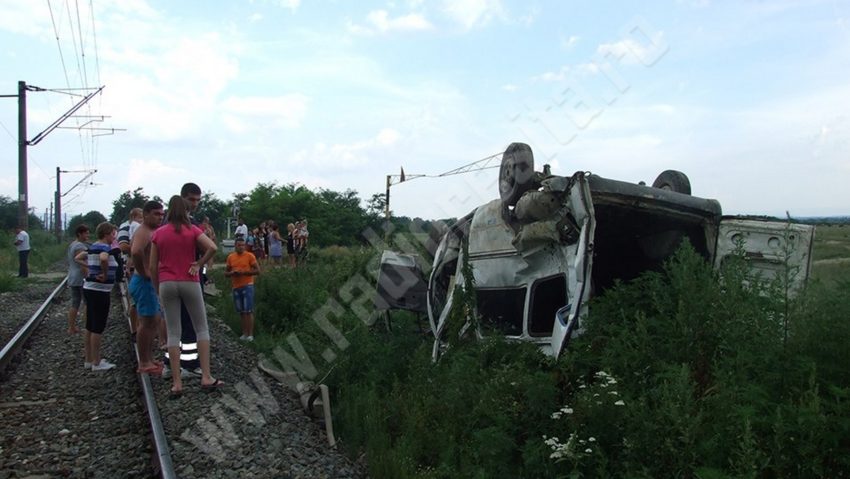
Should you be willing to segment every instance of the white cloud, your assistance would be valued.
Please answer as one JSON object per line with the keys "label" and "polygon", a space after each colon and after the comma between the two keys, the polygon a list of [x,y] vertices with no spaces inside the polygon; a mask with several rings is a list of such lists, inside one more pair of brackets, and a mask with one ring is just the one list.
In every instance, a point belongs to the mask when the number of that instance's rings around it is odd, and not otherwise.
{"label": "white cloud", "polygon": [[262,14],[258,13],[253,13],[255,14],[250,15],[249,19],[248,19],[250,23],[256,23],[260,21],[264,18]]}
{"label": "white cloud", "polygon": [[367,36],[375,34],[371,29],[358,24],[353,23],[350,19],[346,19],[346,28],[348,32],[356,35]]}
{"label": "white cloud", "polygon": [[400,136],[399,132],[393,129],[389,128],[385,128],[380,131],[376,137],[377,144],[384,146],[388,146],[394,144],[399,140]]}
{"label": "white cloud", "polygon": [[237,134],[264,128],[298,128],[307,112],[308,97],[301,94],[293,94],[274,97],[229,97],[221,104],[222,114],[222,120],[229,129]]}
{"label": "white cloud", "polygon": [[326,172],[333,173],[359,171],[363,166],[379,164],[378,157],[384,157],[389,149],[396,145],[402,137],[399,132],[391,128],[383,128],[373,137],[349,143],[327,144],[323,142],[316,143],[309,149],[303,149],[287,157],[286,161],[292,164],[308,164],[321,166]]}
{"label": "white cloud", "polygon": [[[167,164],[157,159],[143,159],[135,158],[130,160],[126,170],[126,175],[124,185],[125,190],[133,190],[141,185],[152,185],[160,183],[163,178],[177,178],[186,177],[188,171],[183,168],[172,166],[180,162],[170,162]],[[146,193],[153,195],[158,193],[151,191]],[[163,197],[164,200],[168,201],[168,197]]]}
{"label": "white cloud", "polygon": [[512,84],[506,84],[501,87],[503,89],[502,90],[510,92],[516,91],[518,88],[516,85]]}
{"label": "white cloud", "polygon": [[488,24],[492,19],[500,17],[504,17],[504,10],[500,0],[444,0],[442,4],[443,12],[453,20],[461,25],[466,29],[470,29]]}
{"label": "white cloud", "polygon": [[523,25],[528,26],[533,24],[540,13],[540,8],[535,6],[530,9],[527,13],[519,17],[518,22]]}
{"label": "white cloud", "polygon": [[561,67],[558,71],[553,72],[553,71],[548,72],[532,77],[532,80],[536,81],[549,82],[555,82],[564,81],[572,70],[570,66],[566,65]]}
{"label": "white cloud", "polygon": [[[107,24],[111,34],[118,30],[128,41],[102,46],[100,53],[103,83],[107,85],[103,97],[103,109],[113,113],[115,122],[129,129],[129,134],[143,138],[158,140],[178,140],[190,135],[198,135],[204,132],[220,96],[240,72],[236,56],[238,52],[231,39],[217,32],[200,32],[182,31],[166,23],[154,24],[122,23],[114,21]],[[145,37],[145,41],[133,41]]]}
{"label": "white cloud", "polygon": [[677,112],[677,108],[673,105],[667,104],[655,104],[648,107],[647,106],[647,110],[651,112],[663,113],[664,114],[671,115]]}
{"label": "white cloud", "polygon": [[563,82],[573,77],[581,75],[596,75],[600,70],[599,66],[595,63],[589,62],[587,63],[581,63],[574,66],[568,65],[561,66],[559,70],[546,72],[531,78],[534,81],[539,81],[548,83],[559,82]]}
{"label": "white cloud", "polygon": [[617,42],[600,44],[597,48],[597,53],[603,57],[610,56],[618,59],[622,64],[629,65],[641,64],[658,57],[659,53],[666,51],[666,46],[663,36],[663,32],[655,32],[646,44],[640,43],[633,38],[625,38]]}
{"label": "white cloud", "polygon": [[579,37],[575,35],[572,35],[567,38],[561,37],[560,45],[563,50],[570,50],[579,42]]}
{"label": "white cloud", "polygon": [[711,0],[676,0],[676,4],[683,4],[691,7],[698,8],[703,8],[707,7],[711,5]]}
{"label": "white cloud", "polygon": [[293,13],[297,10],[300,5],[300,0],[280,0],[280,2],[279,2],[282,7],[290,9]]}
{"label": "white cloud", "polygon": [[367,15],[366,20],[369,26],[358,25],[348,21],[347,27],[350,33],[361,35],[372,35],[376,33],[423,31],[432,29],[433,25],[420,13],[412,13],[405,15],[395,17],[391,17],[386,10],[374,10]]}
{"label": "white cloud", "polygon": [[[14,0],[0,0],[0,11],[2,11],[2,15],[0,15],[0,29],[15,33],[46,38],[53,33],[50,19],[49,11],[46,4],[38,3],[37,8],[33,2],[22,2]],[[54,16],[59,14],[61,8],[54,8]]]}

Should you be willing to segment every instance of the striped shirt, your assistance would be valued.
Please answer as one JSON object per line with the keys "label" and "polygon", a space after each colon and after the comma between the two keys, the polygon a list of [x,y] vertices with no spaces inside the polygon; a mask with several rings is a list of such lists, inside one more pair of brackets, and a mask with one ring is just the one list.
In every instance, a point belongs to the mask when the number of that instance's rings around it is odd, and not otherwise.
{"label": "striped shirt", "polygon": [[130,231],[131,227],[131,221],[125,221],[119,226],[117,236],[116,238],[119,244],[123,242],[129,244],[131,239]]}
{"label": "striped shirt", "polygon": [[[89,273],[84,282],[83,289],[107,292],[111,291],[114,284],[118,265],[116,258],[110,253],[112,246],[103,243],[95,242],[87,251],[88,255],[87,262]],[[96,278],[102,273],[100,253],[106,253],[108,256],[108,269],[106,273],[106,279],[103,283]]]}

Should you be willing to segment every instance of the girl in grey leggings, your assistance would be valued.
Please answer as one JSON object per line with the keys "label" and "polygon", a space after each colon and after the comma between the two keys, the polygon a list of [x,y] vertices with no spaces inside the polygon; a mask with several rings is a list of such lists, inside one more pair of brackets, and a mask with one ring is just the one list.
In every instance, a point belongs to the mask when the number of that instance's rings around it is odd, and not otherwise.
{"label": "girl in grey leggings", "polygon": [[[217,249],[215,243],[196,226],[192,225],[189,219],[186,204],[182,197],[175,195],[170,200],[165,224],[154,232],[151,239],[150,264],[149,269],[153,286],[158,292],[165,311],[168,337],[168,348],[172,380],[171,392],[173,396],[182,395],[182,381],[180,372],[180,355],[179,344],[181,333],[180,312],[182,303],[186,306],[197,336],[198,354],[202,372],[201,387],[207,389],[222,386],[222,382],[210,375],[210,338],[202,292],[198,275],[202,265],[207,263]],[[196,251],[203,251],[203,256],[196,261]]]}

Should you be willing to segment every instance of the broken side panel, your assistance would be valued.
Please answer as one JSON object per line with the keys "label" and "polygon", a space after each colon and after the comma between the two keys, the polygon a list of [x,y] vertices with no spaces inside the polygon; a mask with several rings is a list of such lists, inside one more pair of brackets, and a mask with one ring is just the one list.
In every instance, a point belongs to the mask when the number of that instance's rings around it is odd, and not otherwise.
{"label": "broken side panel", "polygon": [[595,232],[595,219],[589,184],[584,173],[579,172],[573,176],[568,200],[571,211],[576,223],[580,228],[579,236],[573,263],[569,266],[567,284],[569,301],[567,314],[556,314],[553,327],[551,341],[552,355],[557,359],[567,339],[574,332],[574,327],[586,313],[588,301],[590,297],[591,287],[593,247]]}
{"label": "broken side panel", "polygon": [[426,296],[427,288],[422,271],[418,264],[416,255],[397,253],[386,249],[382,254],[377,285],[377,294],[374,301],[377,310],[383,310],[398,309],[419,312],[426,312]]}
{"label": "broken side panel", "polygon": [[715,259],[715,267],[720,268],[725,260],[736,253],[736,249],[740,246],[752,274],[768,281],[787,278],[789,290],[793,293],[798,292],[805,284],[811,271],[815,227],[811,225],[794,224],[789,222],[731,217],[723,217],[719,226]]}
{"label": "broken side panel", "polygon": [[443,237],[437,248],[427,290],[426,299],[427,310],[431,329],[435,337],[434,353],[436,358],[438,352],[442,331],[445,324],[445,320],[452,306],[452,295],[455,285],[459,279],[459,266],[462,262],[462,244],[468,236],[471,222],[476,210],[473,211],[453,224]]}

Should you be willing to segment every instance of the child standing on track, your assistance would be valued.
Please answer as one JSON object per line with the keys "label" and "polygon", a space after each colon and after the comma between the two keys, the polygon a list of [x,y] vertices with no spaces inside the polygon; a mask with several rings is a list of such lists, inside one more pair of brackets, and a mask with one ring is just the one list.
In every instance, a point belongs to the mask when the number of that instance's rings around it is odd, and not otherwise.
{"label": "child standing on track", "polygon": [[246,241],[237,235],[234,245],[235,251],[229,254],[226,260],[226,267],[225,276],[231,278],[234,303],[236,310],[240,315],[242,330],[241,340],[253,341],[253,334],[254,318],[253,314],[254,292],[253,277],[260,274],[259,264],[254,254],[246,250]]}
{"label": "child standing on track", "polygon": [[100,357],[101,338],[106,326],[110,308],[110,300],[111,292],[115,282],[118,263],[114,255],[110,254],[117,231],[115,225],[104,222],[97,226],[96,233],[98,240],[85,251],[78,254],[74,259],[82,266],[87,267],[88,272],[83,285],[83,293],[87,308],[85,334],[85,368],[95,371],[112,369],[115,365]]}

